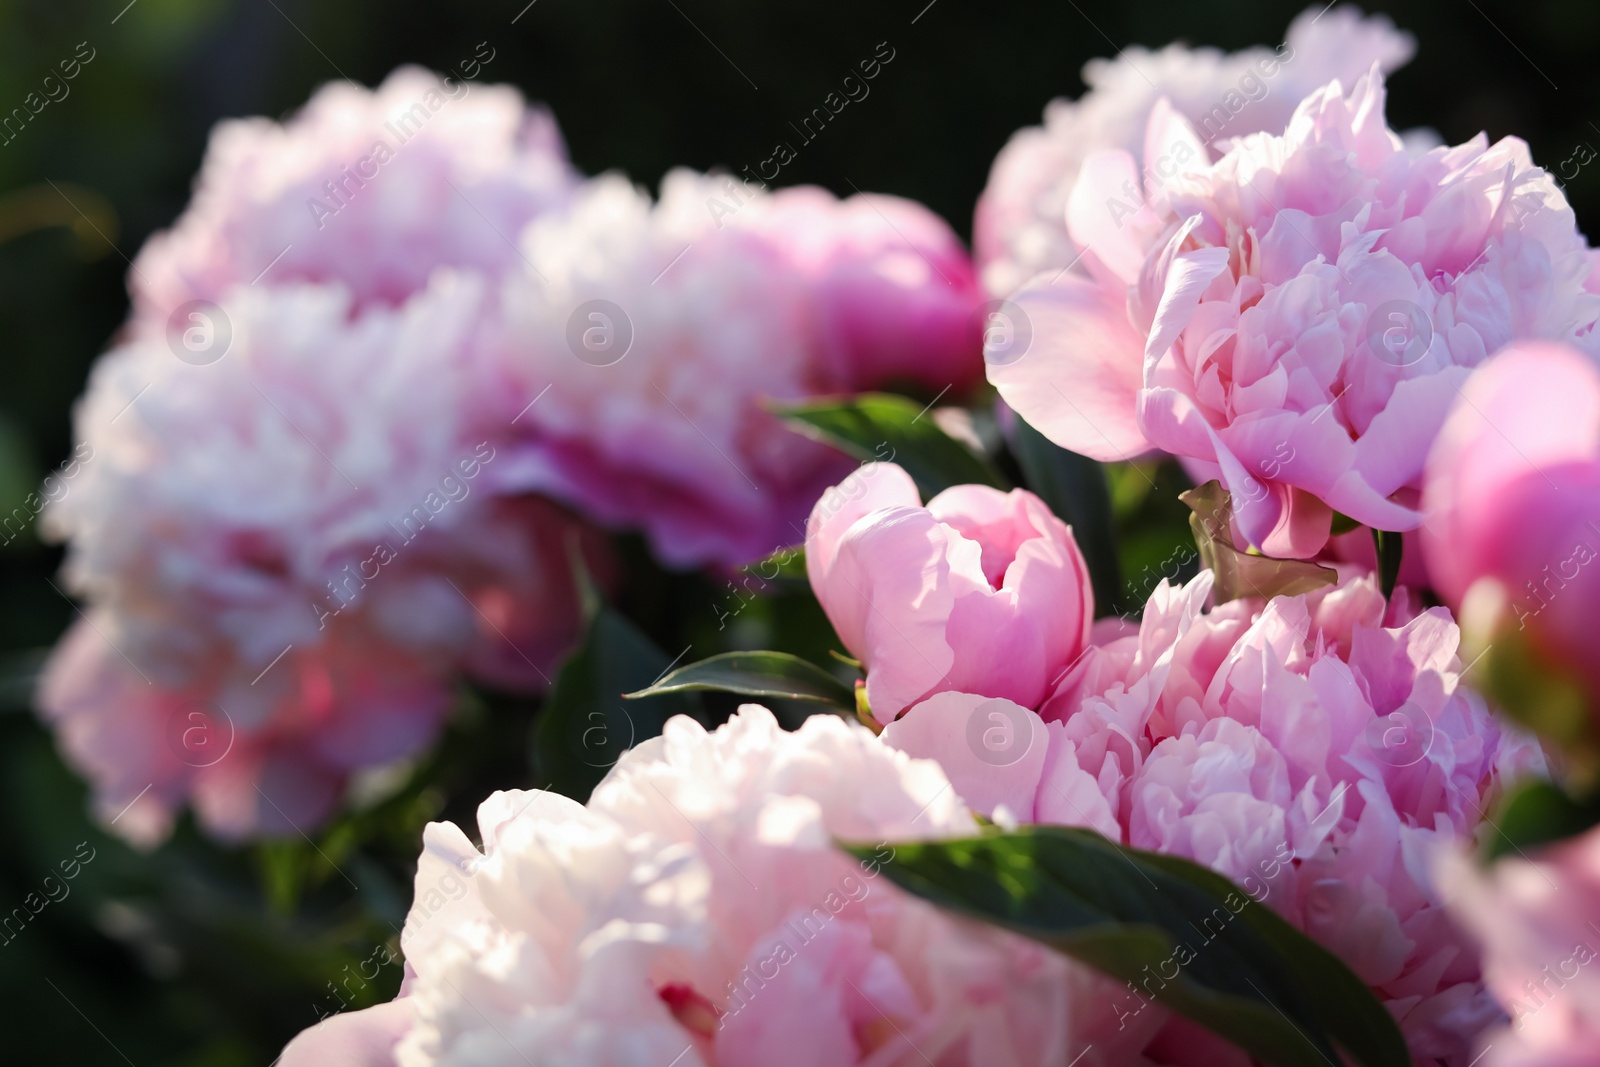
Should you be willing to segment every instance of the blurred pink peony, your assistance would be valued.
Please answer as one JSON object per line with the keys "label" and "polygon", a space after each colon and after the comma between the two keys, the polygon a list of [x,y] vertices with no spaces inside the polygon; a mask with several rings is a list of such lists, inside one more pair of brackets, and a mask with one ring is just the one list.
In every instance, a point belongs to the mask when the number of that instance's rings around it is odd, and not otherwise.
{"label": "blurred pink peony", "polygon": [[1513,345],[1468,380],[1429,458],[1423,503],[1429,517],[1421,530],[1430,573],[1442,598],[1459,608],[1470,625],[1482,613],[1504,615],[1486,624],[1514,626],[1552,663],[1585,679],[1591,693],[1600,693],[1600,636],[1592,612],[1600,591],[1600,443],[1600,372],[1586,355],[1561,345],[1528,343]]}
{"label": "blurred pink peony", "polygon": [[753,213],[752,227],[780,245],[787,259],[801,270],[812,300],[817,306],[818,349],[812,361],[839,391],[855,392],[902,382],[958,396],[982,379],[980,310],[984,297],[971,259],[950,226],[926,207],[901,197],[859,194],[841,202],[817,187],[795,187],[772,194],[769,211]]}
{"label": "blurred pink peony", "polygon": [[838,452],[791,432],[761,406],[763,399],[799,400],[829,386],[813,359],[813,312],[804,281],[779,248],[742,225],[724,224],[705,207],[721,191],[717,180],[680,170],[664,178],[660,205],[618,176],[590,181],[569,212],[544,218],[529,228],[522,243],[529,267],[504,284],[498,349],[516,385],[503,399],[502,421],[515,432],[504,474],[517,487],[549,493],[608,525],[644,528],[659,558],[676,566],[749,563],[798,540],[806,507],[853,464]]}
{"label": "blurred pink peony", "polygon": [[978,808],[1001,804],[1018,820],[1085,825],[1132,846],[1188,857],[1229,877],[1340,955],[1389,1004],[1419,1060],[1459,1057],[1498,1010],[1483,989],[1471,943],[1450,923],[1424,865],[1430,847],[1479,833],[1487,809],[1508,779],[1543,770],[1537,744],[1500,726],[1477,694],[1460,684],[1457,628],[1441,607],[1417,614],[1401,596],[1387,605],[1370,577],[1345,577],[1338,587],[1300,597],[1234,601],[1205,612],[1212,576],[1204,571],[1184,588],[1158,587],[1136,632],[1117,619],[1098,624],[1095,642],[1038,713],[986,697],[948,692],[913,707],[882,736],[913,755],[939,758],[958,791]]}
{"label": "blurred pink peony", "polygon": [[1488,985],[1511,1020],[1508,1026],[1489,1031],[1480,1042],[1480,1067],[1590,1067],[1600,1060],[1600,865],[1600,828],[1541,850],[1532,858],[1504,857],[1485,870],[1461,850],[1446,851],[1436,859],[1436,874],[1451,912],[1483,945],[1483,967]]}
{"label": "blurred pink peony", "polygon": [[[1296,18],[1278,48],[1257,47],[1230,54],[1172,44],[1155,53],[1136,46],[1123,50],[1115,60],[1090,60],[1082,74],[1089,91],[1079,100],[1054,99],[1045,110],[1044,125],[1017,131],[995,160],[974,219],[975,250],[988,292],[1005,298],[1040,271],[1059,271],[1072,265],[1084,246],[1067,229],[1067,202],[1086,158],[1098,150],[1120,148],[1139,160],[1145,148],[1144,132],[1158,100],[1164,99],[1198,128],[1201,140],[1214,147],[1231,138],[1283,127],[1302,98],[1334,79],[1352,83],[1375,63],[1392,72],[1413,55],[1414,41],[1382,16],[1364,18],[1355,7],[1314,5]],[[1145,157],[1144,166],[1157,166],[1160,159]]]}
{"label": "blurred pink peony", "polygon": [[[762,406],[912,377],[935,389],[972,380],[980,363],[973,317],[978,296],[967,259],[947,227],[924,209],[888,197],[839,203],[820,190],[802,188],[770,194],[716,177],[676,169],[663,180],[659,204],[617,176],[589,182],[570,211],[535,221],[523,238],[528,267],[503,288],[504,326],[497,343],[519,383],[505,395],[503,415],[522,435],[505,468],[518,485],[549,493],[610,525],[644,528],[660,558],[673,565],[744,564],[801,540],[803,516],[820,493],[853,466],[838,453],[790,431]],[[900,224],[879,225],[880,211],[891,212]]]}
{"label": "blurred pink peony", "polygon": [[806,557],[811,585],[845,647],[867,667],[866,691],[873,717],[881,724],[891,724],[905,708],[936,693],[955,691],[1007,698],[1032,709],[1086,646],[1094,607],[1086,566],[1069,529],[1034,494],[972,485],[953,487],[934,497],[924,509],[912,478],[892,463],[864,465],[819,499],[807,524]]}
{"label": "blurred pink peony", "polygon": [[1157,447],[1181,458],[1197,479],[1219,478],[1232,495],[1236,525],[1249,543],[1271,555],[1309,557],[1325,546],[1334,510],[1380,530],[1410,530],[1423,521],[1417,501],[1426,454],[1469,369],[1516,338],[1560,338],[1594,351],[1600,299],[1586,290],[1588,251],[1560,190],[1514,137],[1489,146],[1485,138],[1413,155],[1383,124],[1383,80],[1376,66],[1346,94],[1337,80],[1303,100],[1282,135],[1254,134],[1232,142],[1215,162],[1192,126],[1165,101],[1151,110],[1144,155],[1163,164],[1143,170],[1128,151],[1108,150],[1087,158],[1068,202],[1068,228],[1085,253],[1079,271],[1042,275],[1013,298],[1032,324],[1032,346],[990,359],[989,375],[1009,404],[1060,445],[1104,459],[1126,458]]}
{"label": "blurred pink peony", "polygon": [[[192,796],[203,824],[224,838],[295,831],[327,814],[350,772],[415,753],[431,741],[451,703],[451,678],[464,667],[495,684],[525,689],[544,684],[543,671],[575,634],[578,613],[563,542],[576,525],[551,504],[504,496],[498,454],[480,418],[483,356],[476,338],[485,303],[475,279],[444,274],[400,309],[375,308],[355,318],[342,287],[245,288],[232,297],[222,359],[201,366],[174,357],[166,338],[138,333],[99,363],[77,415],[78,437],[93,450],[67,495],[44,512],[46,532],[69,541],[66,584],[95,605],[56,654],[39,694],[69,756],[94,782],[96,812],[130,837],[149,843],[166,833],[175,809]],[[227,738],[227,758],[180,744],[184,736],[212,746]],[[207,728],[186,734],[197,707]]]}
{"label": "blurred pink peony", "polygon": [[401,67],[373,91],[343,81],[327,84],[285,125],[259,117],[226,121],[215,127],[190,207],[170,231],[153,236],[138,256],[129,278],[137,316],[160,323],[190,299],[226,304],[233,289],[253,284],[336,283],[350,290],[357,312],[374,303],[397,305],[424,288],[435,270],[448,265],[496,276],[520,262],[515,239],[530,219],[566,203],[581,177],[570,166],[556,122],[544,108],[526,106],[516,88],[443,78],[414,67]]}
{"label": "blurred pink peony", "polygon": [[402,1000],[303,1035],[292,1047],[307,1065],[351,1052],[406,1067],[470,1061],[482,1065],[660,1063],[691,1067],[835,1067],[852,1064],[1128,1065],[1160,1022],[1153,1017],[1120,1032],[1106,1006],[1115,984],[1033,942],[949,916],[878,877],[893,848],[859,864],[836,848],[836,839],[869,843],[971,834],[978,827],[936,764],[896,753],[860,727],[823,715],[786,734],[767,710],[750,704],[712,734],[684,717],[622,758],[585,807],[550,793],[496,793],[479,809],[482,854],[454,824],[429,826],[402,943],[411,971]]}

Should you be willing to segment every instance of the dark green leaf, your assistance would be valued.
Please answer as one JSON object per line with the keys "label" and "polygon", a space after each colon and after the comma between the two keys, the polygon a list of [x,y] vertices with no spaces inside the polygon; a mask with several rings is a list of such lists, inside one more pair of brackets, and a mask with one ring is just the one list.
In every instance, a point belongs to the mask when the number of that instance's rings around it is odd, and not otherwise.
{"label": "dark green leaf", "polygon": [[1007,489],[1004,478],[987,459],[944,432],[922,407],[903,397],[879,392],[775,406],[773,410],[800,432],[831,445],[863,461],[896,462],[913,478],[925,499],[957,484],[984,484]]}
{"label": "dark green leaf", "polygon": [[622,694],[649,686],[671,665],[668,657],[624,617],[606,605],[598,605],[589,623],[583,645],[564,663],[533,727],[532,758],[537,784],[583,802],[626,748],[660,734],[666,720],[679,713],[700,717],[699,699],[688,693],[665,694],[628,702]]}
{"label": "dark green leaf", "polygon": [[1600,798],[1584,801],[1575,799],[1552,782],[1536,780],[1524,783],[1507,797],[1493,822],[1497,832],[1485,841],[1486,858],[1492,859],[1577,835],[1600,823]]}
{"label": "dark green leaf", "polygon": [[[1188,861],[1122,847],[1087,829],[1052,826],[1034,826],[970,839],[895,845],[893,859],[881,866],[896,884],[937,904],[1028,936],[1136,986],[1115,1009],[1120,1016],[1138,1011],[1148,998],[1218,1033],[1264,1062],[1295,1067],[1318,1062],[1339,1063],[1336,1045],[1363,1067],[1405,1067],[1411,1062],[1397,1026],[1368,988],[1339,960],[1226,879]],[[850,849],[863,860],[882,853],[874,846]],[[1261,885],[1262,901],[1273,891],[1270,878]]]}
{"label": "dark green leaf", "polygon": [[677,669],[646,688],[627,694],[629,700],[693,690],[717,690],[755,697],[788,699],[829,704],[850,712],[856,708],[853,690],[821,668],[785,652],[753,651],[721,654]]}
{"label": "dark green leaf", "polygon": [[1074,537],[1088,564],[1098,618],[1115,614],[1122,610],[1120,602],[1123,583],[1115,537],[1112,504],[1105,472],[1100,463],[1057,446],[1018,415],[1010,444],[1031,490],[1041,497],[1056,515],[1072,527]]}
{"label": "dark green leaf", "polygon": [[1203,566],[1214,572],[1213,600],[1217,605],[1249,595],[1264,598],[1301,595],[1323,586],[1337,584],[1337,571],[1309,561],[1261,556],[1236,548],[1231,535],[1231,495],[1215,480],[1179,495],[1192,510],[1190,521]]}
{"label": "dark green leaf", "polygon": [[1372,533],[1374,541],[1382,592],[1386,598],[1392,595],[1397,582],[1402,560],[1403,542],[1401,533],[1383,531],[1374,529]]}

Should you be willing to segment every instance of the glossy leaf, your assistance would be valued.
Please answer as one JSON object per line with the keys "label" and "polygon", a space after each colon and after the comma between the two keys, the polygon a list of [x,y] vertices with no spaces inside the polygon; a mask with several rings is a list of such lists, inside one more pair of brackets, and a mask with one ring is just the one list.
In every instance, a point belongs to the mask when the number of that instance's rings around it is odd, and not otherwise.
{"label": "glossy leaf", "polygon": [[631,700],[696,690],[716,690],[763,698],[778,698],[828,704],[853,713],[856,698],[850,688],[823,669],[788,653],[764,651],[726,653],[676,669],[649,686],[626,695]]}
{"label": "glossy leaf", "polygon": [[[966,839],[894,845],[894,857],[881,869],[900,886],[939,905],[1033,938],[1134,986],[1113,1009],[1121,1015],[1136,1012],[1150,999],[1214,1031],[1263,1062],[1291,1067],[1340,1062],[1336,1048],[1364,1067],[1405,1067],[1410,1062],[1404,1041],[1391,1017],[1361,980],[1335,957],[1227,879],[1186,860],[1123,847],[1088,829],[1054,826],[1033,826]],[[881,851],[875,846],[850,849],[862,859]],[[1270,878],[1260,886],[1261,902],[1271,897]]]}

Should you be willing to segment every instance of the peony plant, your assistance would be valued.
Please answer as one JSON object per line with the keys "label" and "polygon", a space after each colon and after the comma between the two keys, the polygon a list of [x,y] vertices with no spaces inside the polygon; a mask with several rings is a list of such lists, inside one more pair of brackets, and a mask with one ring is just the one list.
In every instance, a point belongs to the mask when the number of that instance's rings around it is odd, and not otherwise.
{"label": "peony plant", "polygon": [[[571,166],[553,116],[509,89],[402,67],[376,89],[329,85],[288,121],[232,120],[215,131],[191,204],[132,264],[130,321],[92,373],[74,424],[85,460],[42,523],[67,548],[63,582],[85,605],[42,669],[36,702],[104,828],[159,856],[248,853],[275,923],[315,913],[329,941],[362,928],[397,970],[343,978],[281,1054],[282,1067],[474,1065],[1216,1067],[1584,1062],[1595,1018],[1594,840],[1600,820],[1600,689],[1587,614],[1600,528],[1600,281],[1564,192],[1517,137],[1449,145],[1389,128],[1386,78],[1414,49],[1388,21],[1344,8],[1303,13],[1277,48],[1131,50],[1085,71],[1089,90],[1007,144],[977,207],[974,256],[932,210],[897,197],[785,188],[677,167],[652,191]],[[112,908],[107,926],[151,928]]]}

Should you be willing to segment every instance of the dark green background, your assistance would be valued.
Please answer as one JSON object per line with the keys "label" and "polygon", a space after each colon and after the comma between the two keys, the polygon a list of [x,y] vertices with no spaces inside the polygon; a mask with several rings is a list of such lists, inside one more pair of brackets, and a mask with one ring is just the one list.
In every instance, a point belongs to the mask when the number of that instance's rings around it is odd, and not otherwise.
{"label": "dark green background", "polygon": [[[865,101],[848,109],[784,171],[781,180],[896,193],[925,201],[965,234],[992,157],[1016,127],[1034,123],[1051,96],[1079,93],[1082,62],[1133,42],[1158,46],[1176,38],[1230,48],[1278,41],[1299,3],[1079,0],[1058,4],[927,0],[737,3],[730,0],[539,0],[512,26],[525,0],[444,4],[363,0],[139,0],[112,25],[127,0],[0,2],[0,112],[13,107],[84,40],[98,56],[0,156],[0,219],[28,228],[0,245],[0,511],[12,508],[70,450],[69,410],[91,363],[125,316],[124,258],[182,209],[211,124],[224,116],[290,113],[319,84],[342,75],[372,85],[402,61],[448,69],[486,42],[497,51],[483,78],[514,83],[554,108],[577,166],[591,173],[615,168],[650,184],[672,165],[739,167],[756,161],[882,40],[898,53]],[[338,825],[313,848],[296,842],[225,853],[198,840],[187,826],[162,852],[143,858],[98,834],[83,820],[84,794],[27,712],[28,654],[51,644],[73,612],[45,581],[59,564],[59,550],[21,539],[0,550],[0,655],[6,656],[0,750],[0,913],[17,906],[83,839],[99,851],[59,902],[0,951],[0,1056],[5,1063],[268,1064],[286,1037],[313,1021],[317,996],[390,936],[409,902],[405,867],[424,818],[467,811],[490,787],[523,779],[522,752],[527,708],[476,701],[436,765],[383,808]],[[1589,0],[1405,0],[1383,8],[1420,39],[1419,57],[1391,80],[1390,117],[1395,127],[1434,126],[1452,143],[1478,132],[1522,135],[1537,161],[1554,169],[1581,142],[1599,144],[1600,6]],[[118,248],[67,228],[46,179],[94,190],[109,208],[102,223]],[[1600,167],[1585,167],[1567,189],[1584,223],[1600,214]],[[391,965],[361,996],[363,1003],[392,994],[399,968]],[[674,603],[678,579],[660,578],[639,603]],[[643,619],[651,633],[681,635],[685,628]]]}

